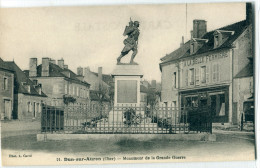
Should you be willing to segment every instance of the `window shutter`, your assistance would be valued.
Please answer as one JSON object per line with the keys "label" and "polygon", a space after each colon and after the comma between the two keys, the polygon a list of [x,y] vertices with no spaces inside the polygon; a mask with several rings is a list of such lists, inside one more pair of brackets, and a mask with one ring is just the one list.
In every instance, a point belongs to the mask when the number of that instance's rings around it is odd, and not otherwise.
{"label": "window shutter", "polygon": [[188,86],[188,70],[187,68],[185,75],[185,85]]}
{"label": "window shutter", "polygon": [[200,71],[199,67],[195,69],[195,76],[196,82],[195,80],[196,85],[199,85],[200,83]]}
{"label": "window shutter", "polygon": [[220,64],[217,64],[216,68],[217,66],[217,81],[220,81],[220,71],[219,73],[220,68]]}
{"label": "window shutter", "polygon": [[210,66],[206,66],[206,83],[210,83]]}

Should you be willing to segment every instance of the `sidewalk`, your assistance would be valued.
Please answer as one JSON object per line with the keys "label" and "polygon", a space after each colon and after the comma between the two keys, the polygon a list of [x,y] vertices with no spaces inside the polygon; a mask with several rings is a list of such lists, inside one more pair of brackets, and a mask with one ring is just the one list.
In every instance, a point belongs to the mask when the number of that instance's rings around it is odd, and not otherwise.
{"label": "sidewalk", "polygon": [[5,137],[21,135],[30,134],[38,134],[36,133],[40,132],[41,124],[40,126],[40,121],[25,121],[14,120],[10,121],[1,121],[0,124],[1,132],[1,136],[2,138]]}
{"label": "sidewalk", "polygon": [[226,130],[214,129],[213,127],[212,132],[212,133],[227,134],[237,134],[250,135],[254,135],[255,133],[254,132],[240,131],[239,130],[237,131]]}

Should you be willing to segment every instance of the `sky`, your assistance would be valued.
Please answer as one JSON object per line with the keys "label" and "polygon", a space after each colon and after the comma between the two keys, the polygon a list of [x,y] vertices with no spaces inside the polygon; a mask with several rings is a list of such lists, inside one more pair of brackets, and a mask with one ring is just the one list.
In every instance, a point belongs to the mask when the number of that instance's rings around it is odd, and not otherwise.
{"label": "sky", "polygon": [[[97,72],[98,67],[103,67],[103,73],[110,74],[116,66],[116,60],[124,46],[123,41],[126,37],[122,35],[125,28],[131,18],[140,22],[140,34],[138,43],[138,54],[136,55],[135,62],[139,63],[144,73],[144,79],[149,80],[155,79],[160,82],[161,78],[161,73],[159,68],[160,58],[172,52],[180,46],[182,35],[187,42],[190,38],[190,32],[192,29],[192,21],[195,19],[203,19],[207,21],[207,30],[210,31],[245,19],[245,3],[205,3],[203,4],[184,4],[150,5],[85,6],[61,7],[10,8],[0,8],[0,57],[6,61],[15,61],[22,70],[29,69],[29,59],[33,57],[38,58],[38,64],[41,64],[42,57],[48,57],[57,60],[62,58],[72,71],[76,72],[77,67],[90,67],[91,71]],[[129,62],[132,53],[122,58],[122,62]]]}

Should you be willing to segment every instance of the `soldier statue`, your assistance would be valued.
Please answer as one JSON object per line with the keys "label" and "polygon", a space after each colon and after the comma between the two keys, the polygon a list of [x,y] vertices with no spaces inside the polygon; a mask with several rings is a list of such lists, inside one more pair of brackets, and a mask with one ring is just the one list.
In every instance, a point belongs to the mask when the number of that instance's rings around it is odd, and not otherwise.
{"label": "soldier statue", "polygon": [[129,26],[126,26],[125,30],[123,35],[126,36],[126,35],[128,36],[124,41],[125,46],[124,47],[122,51],[121,50],[121,54],[117,59],[117,63],[120,64],[121,58],[128,54],[131,50],[133,51],[130,62],[130,64],[137,64],[133,61],[137,53],[138,38],[140,33],[139,28],[138,30],[139,24],[138,20],[133,22],[130,17],[130,19]]}

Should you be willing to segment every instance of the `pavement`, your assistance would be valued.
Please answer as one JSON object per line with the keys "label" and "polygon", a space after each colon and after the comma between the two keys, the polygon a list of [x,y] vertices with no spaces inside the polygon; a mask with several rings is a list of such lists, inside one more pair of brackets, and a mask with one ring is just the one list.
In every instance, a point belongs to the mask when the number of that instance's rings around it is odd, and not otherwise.
{"label": "pavement", "polygon": [[0,124],[1,136],[2,138],[6,137],[22,135],[29,134],[36,134],[40,132],[41,126],[40,121],[26,121],[12,120],[10,121],[1,121]]}
{"label": "pavement", "polygon": [[1,123],[1,127],[2,131],[1,138],[2,155],[8,157],[9,154],[24,153],[28,153],[33,154],[34,157],[52,155],[76,157],[89,156],[133,156],[146,155],[148,154],[152,156],[166,156],[168,155],[185,156],[187,161],[206,161],[249,160],[255,160],[255,136],[253,132],[228,131],[222,130],[213,130],[213,134],[216,134],[217,140],[216,142],[199,141],[193,141],[161,140],[150,140],[146,141],[130,140],[123,140],[118,142],[107,140],[100,140],[96,141],[90,140],[70,140],[38,142],[35,135],[40,131],[40,123],[36,121],[30,122],[15,121],[11,122]]}

